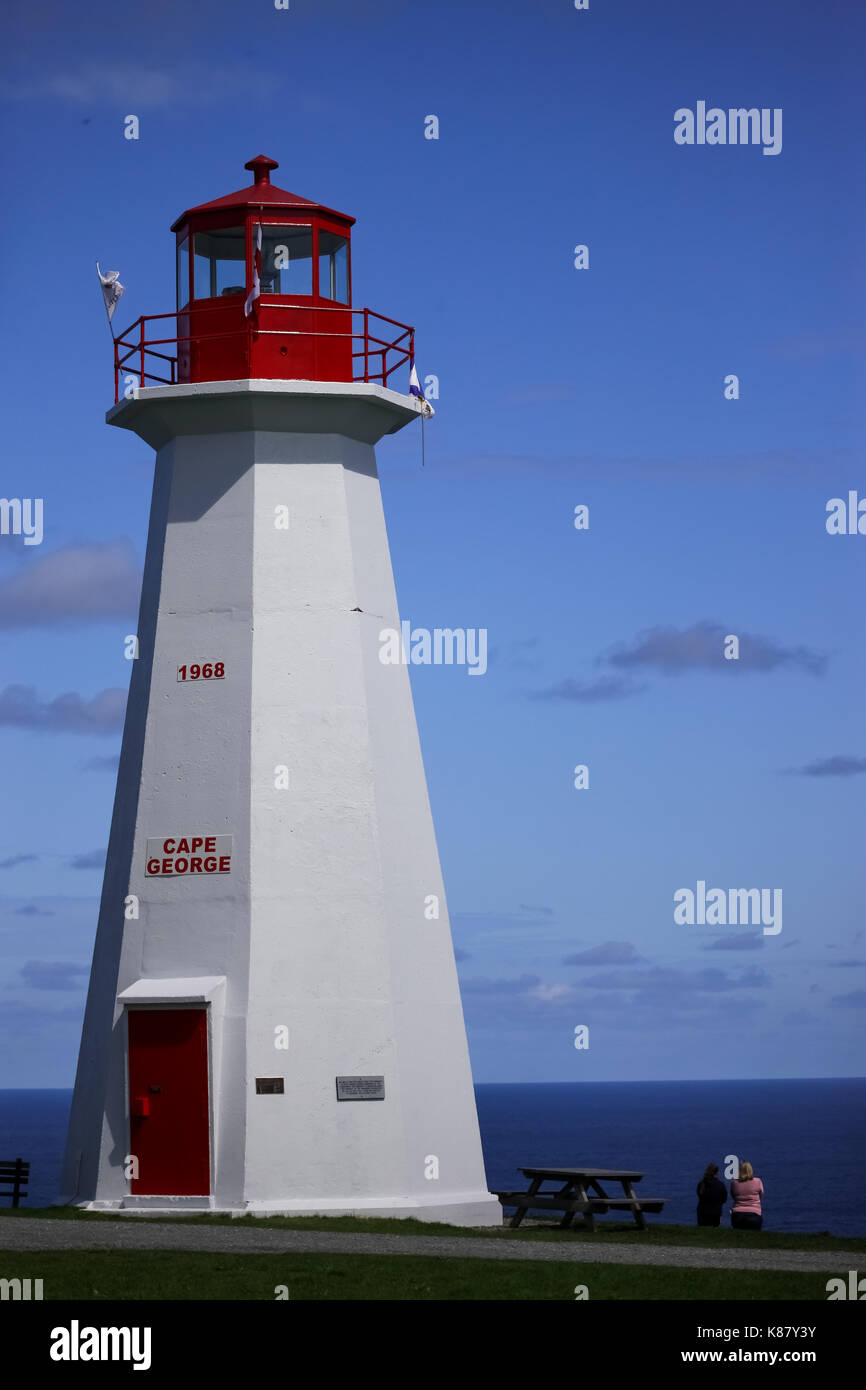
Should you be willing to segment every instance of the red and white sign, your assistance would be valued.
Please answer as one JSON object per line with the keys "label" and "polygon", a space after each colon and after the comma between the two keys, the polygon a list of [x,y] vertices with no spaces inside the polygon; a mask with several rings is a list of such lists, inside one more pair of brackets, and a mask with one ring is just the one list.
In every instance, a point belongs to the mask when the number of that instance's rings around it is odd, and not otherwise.
{"label": "red and white sign", "polygon": [[182,682],[225,678],[225,662],[206,662],[181,665],[178,669],[177,676],[178,682]]}
{"label": "red and white sign", "polygon": [[231,872],[232,835],[197,836],[176,836],[165,838],[148,838],[146,844],[147,857],[146,876],[190,876],[206,874],[222,874]]}

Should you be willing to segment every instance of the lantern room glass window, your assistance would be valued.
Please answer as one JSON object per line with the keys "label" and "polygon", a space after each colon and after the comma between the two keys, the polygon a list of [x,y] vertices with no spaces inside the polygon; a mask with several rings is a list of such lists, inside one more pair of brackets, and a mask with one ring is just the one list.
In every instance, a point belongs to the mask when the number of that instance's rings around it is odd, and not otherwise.
{"label": "lantern room glass window", "polygon": [[246,294],[245,228],[241,226],[194,233],[194,298],[204,299]]}
{"label": "lantern room glass window", "polygon": [[[313,292],[312,283],[313,248],[311,226],[280,226],[268,225],[262,227],[262,246],[260,280],[261,293],[291,296],[311,296]],[[252,229],[254,249],[256,244],[257,226]]]}
{"label": "lantern room glass window", "polygon": [[188,238],[184,237],[177,247],[177,307],[181,308],[189,302],[190,295],[189,274],[189,245]]}
{"label": "lantern room glass window", "polygon": [[320,230],[318,236],[318,287],[319,297],[347,304],[349,299],[348,286],[348,240],[326,230]]}

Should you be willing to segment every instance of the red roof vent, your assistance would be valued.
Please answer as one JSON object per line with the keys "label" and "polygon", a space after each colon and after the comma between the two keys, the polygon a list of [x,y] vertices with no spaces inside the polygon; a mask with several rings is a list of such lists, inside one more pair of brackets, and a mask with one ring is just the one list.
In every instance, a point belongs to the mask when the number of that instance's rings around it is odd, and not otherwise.
{"label": "red roof vent", "polygon": [[264,155],[260,155],[248,161],[244,166],[245,169],[253,171],[255,185],[270,184],[270,171],[279,167],[278,162]]}

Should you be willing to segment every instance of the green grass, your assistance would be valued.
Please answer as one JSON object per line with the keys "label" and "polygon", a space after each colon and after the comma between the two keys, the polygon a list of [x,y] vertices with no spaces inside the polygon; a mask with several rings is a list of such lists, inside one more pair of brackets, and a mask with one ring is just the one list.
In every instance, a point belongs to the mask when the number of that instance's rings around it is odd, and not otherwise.
{"label": "green grass", "polygon": [[549,1262],[376,1255],[276,1254],[239,1255],[207,1253],[131,1251],[89,1252],[38,1252],[0,1253],[0,1278],[42,1278],[44,1301],[155,1300],[274,1300],[276,1286],[286,1285],[291,1301],[574,1300],[576,1285],[587,1286],[589,1300],[691,1301],[695,1300],[826,1301],[826,1273],[720,1270]]}
{"label": "green grass", "polygon": [[[647,1243],[702,1248],[816,1251],[848,1250],[866,1252],[866,1237],[836,1237],[829,1233],[791,1233],[734,1231],[728,1227],[708,1228],[657,1223],[650,1219],[647,1232],[639,1232],[633,1222],[597,1220],[595,1233],[588,1233],[580,1223],[563,1232],[553,1223],[548,1227],[523,1227],[513,1230],[507,1227],[470,1228],[423,1222],[410,1218],[317,1217],[236,1218],[206,1214],[184,1216],[161,1216],[147,1219],[187,1224],[244,1226],[273,1229],[478,1238],[550,1242],[642,1245]],[[73,1208],[51,1207],[42,1209],[0,1209],[0,1218],[23,1219],[35,1217],[59,1220],[95,1221],[138,1220],[142,1218],[100,1213],[84,1213]]]}

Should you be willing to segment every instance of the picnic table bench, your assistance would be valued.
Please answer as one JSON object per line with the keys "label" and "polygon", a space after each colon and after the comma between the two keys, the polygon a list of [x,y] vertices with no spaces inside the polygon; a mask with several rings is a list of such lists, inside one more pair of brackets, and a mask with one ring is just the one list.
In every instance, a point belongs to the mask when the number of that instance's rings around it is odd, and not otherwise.
{"label": "picnic table bench", "polygon": [[[512,1228],[518,1227],[528,1210],[561,1211],[565,1214],[559,1224],[563,1228],[570,1226],[576,1214],[582,1214],[586,1230],[594,1230],[594,1216],[613,1210],[632,1211],[638,1229],[646,1230],[645,1213],[659,1213],[663,1208],[665,1198],[636,1196],[633,1185],[644,1177],[642,1172],[583,1167],[579,1168],[523,1168],[519,1170],[530,1180],[528,1191],[495,1192],[503,1208],[514,1206],[516,1210],[509,1223]],[[607,1195],[601,1183],[621,1183],[623,1197]],[[560,1184],[556,1190],[541,1190],[545,1180]]]}
{"label": "picnic table bench", "polygon": [[11,1206],[17,1208],[21,1196],[27,1196],[26,1190],[22,1191],[22,1185],[27,1183],[29,1178],[30,1164],[17,1157],[15,1160],[6,1161],[0,1160],[0,1186],[11,1186],[11,1192],[0,1192],[0,1196],[12,1196]]}

